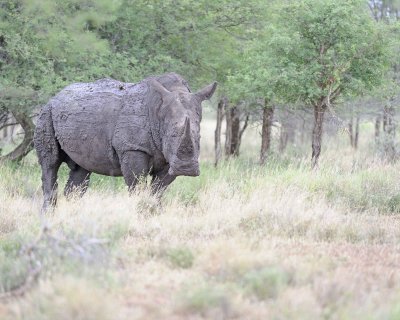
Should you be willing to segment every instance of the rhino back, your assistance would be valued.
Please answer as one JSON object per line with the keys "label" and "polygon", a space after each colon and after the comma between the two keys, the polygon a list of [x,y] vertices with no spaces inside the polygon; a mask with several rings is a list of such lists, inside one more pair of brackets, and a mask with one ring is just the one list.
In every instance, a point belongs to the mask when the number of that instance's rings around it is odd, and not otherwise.
{"label": "rhino back", "polygon": [[103,79],[92,83],[79,83],[68,86],[52,99],[50,102],[52,106],[52,119],[56,137],[59,142],[61,147],[72,160],[85,169],[102,174],[113,175],[121,175],[118,159],[112,146],[112,140],[116,125],[123,105],[124,97],[127,87],[135,86],[110,79]]}

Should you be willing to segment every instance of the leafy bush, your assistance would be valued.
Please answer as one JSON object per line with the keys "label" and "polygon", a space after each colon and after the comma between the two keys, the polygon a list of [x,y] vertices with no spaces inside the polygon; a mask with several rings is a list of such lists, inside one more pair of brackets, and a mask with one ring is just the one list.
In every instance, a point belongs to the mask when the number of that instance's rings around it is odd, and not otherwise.
{"label": "leafy bush", "polygon": [[182,247],[180,248],[174,248],[167,250],[166,254],[168,259],[172,266],[179,268],[187,269],[192,267],[194,260],[194,256],[190,249],[188,248]]}
{"label": "leafy bush", "polygon": [[262,300],[276,298],[281,290],[287,285],[289,281],[289,277],[287,273],[279,268],[271,267],[267,267],[257,270],[252,270],[244,274],[242,281],[242,285],[248,293],[253,294],[258,298]]}
{"label": "leafy bush", "polygon": [[184,288],[184,293],[182,293],[182,306],[183,310],[191,312],[204,313],[208,310],[214,308],[218,308],[227,309],[229,305],[228,302],[229,301],[227,295],[225,291],[222,287],[213,286],[209,284],[204,284],[198,287],[188,288]]}

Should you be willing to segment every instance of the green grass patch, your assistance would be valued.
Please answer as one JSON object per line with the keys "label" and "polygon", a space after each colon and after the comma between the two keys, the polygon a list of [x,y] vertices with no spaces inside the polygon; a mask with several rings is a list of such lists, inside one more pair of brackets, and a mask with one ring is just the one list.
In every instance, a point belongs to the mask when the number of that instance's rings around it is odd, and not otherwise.
{"label": "green grass patch", "polygon": [[260,300],[276,298],[281,290],[285,288],[288,284],[290,279],[289,274],[285,271],[279,268],[275,267],[265,267],[260,269],[251,270],[244,274],[241,281],[241,285],[248,294],[254,295]]}
{"label": "green grass patch", "polygon": [[182,291],[180,297],[181,307],[183,311],[195,313],[199,313],[204,315],[208,310],[216,308],[228,310],[229,306],[229,298],[226,289],[220,286],[209,284],[203,284],[198,286],[197,285],[193,285],[189,287],[185,286]]}
{"label": "green grass patch", "polygon": [[192,267],[195,259],[194,255],[190,249],[186,247],[180,247],[176,248],[171,248],[166,250],[166,256],[169,262],[173,267],[187,269]]}

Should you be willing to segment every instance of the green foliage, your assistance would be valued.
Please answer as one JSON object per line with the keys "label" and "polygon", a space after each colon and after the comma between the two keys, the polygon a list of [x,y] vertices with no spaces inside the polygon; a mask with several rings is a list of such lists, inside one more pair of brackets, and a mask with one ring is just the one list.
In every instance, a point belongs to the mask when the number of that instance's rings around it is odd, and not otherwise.
{"label": "green foliage", "polygon": [[194,256],[192,252],[189,248],[183,247],[179,247],[181,248],[171,248],[166,251],[166,254],[168,259],[172,266],[179,268],[187,269],[192,267],[194,260]]}
{"label": "green foliage", "polygon": [[176,1],[172,0],[158,0],[150,2],[143,0],[136,1],[124,0],[114,21],[108,24],[102,33],[105,38],[110,39],[111,45],[115,52],[126,52],[131,58],[130,64],[138,68],[140,77],[144,77],[150,74],[161,73],[173,70],[182,74],[197,85],[201,82],[207,82],[213,78],[224,84],[227,73],[237,64],[238,44],[237,37],[247,32],[247,25],[256,18],[255,13],[255,1],[217,1],[203,0],[199,1],[185,0]]}
{"label": "green foliage", "polygon": [[101,39],[95,31],[108,21],[114,8],[105,1],[40,1],[20,0],[16,1],[7,1],[0,6],[0,107],[6,108],[10,110],[20,109],[28,111],[38,104],[46,102],[48,97],[67,84],[78,81],[86,81],[114,75],[124,78],[128,68],[125,57],[121,54],[113,56],[107,40]]}
{"label": "green foliage", "polygon": [[183,291],[181,301],[182,299],[183,309],[191,312],[195,312],[203,314],[208,310],[214,308],[226,308],[228,303],[228,299],[227,295],[225,291],[222,287],[216,286],[209,284],[205,284],[198,286],[194,285],[189,288],[184,288]]}
{"label": "green foliage", "polygon": [[334,99],[341,94],[359,94],[380,84],[389,65],[388,48],[383,26],[376,24],[371,18],[365,3],[359,0],[343,1],[321,0],[317,1],[303,0],[283,6],[279,13],[279,19],[276,24],[274,32],[269,43],[271,54],[276,58],[272,61],[279,72],[276,88],[285,101],[296,102],[301,101],[307,104],[316,104],[326,97]]}
{"label": "green foliage", "polygon": [[279,293],[288,283],[289,279],[288,274],[284,271],[280,269],[272,267],[267,267],[259,270],[253,270],[246,273],[243,277],[242,284],[247,291],[251,294],[254,294],[257,298],[262,299],[269,299],[276,298]]}
{"label": "green foliage", "polygon": [[[6,0],[0,6],[0,108],[30,110],[35,106],[44,102],[59,89],[69,83],[108,77],[133,82],[149,75],[172,71],[182,73],[196,87],[213,78],[220,82],[220,89],[234,101],[245,100],[250,101],[262,97],[270,101],[314,103],[333,92],[350,95],[364,93],[381,84],[389,64],[389,53],[398,50],[395,40],[399,29],[393,24],[388,28],[387,23],[378,23],[373,20],[365,2],[360,0],[334,0],[268,2],[260,1],[160,0],[150,2],[145,0],[94,1]],[[384,7],[397,8],[396,2],[385,3]]]}
{"label": "green foliage", "polygon": [[265,14],[266,23],[258,30],[256,39],[250,42],[241,57],[243,66],[229,77],[231,93],[236,99],[263,97],[281,103],[301,103],[311,105],[322,102],[328,96],[333,102],[341,95],[357,95],[365,93],[382,84],[390,65],[391,43],[395,36],[389,36],[387,25],[374,22],[364,1],[358,0],[343,0],[339,1],[327,0],[304,0],[292,2],[286,2],[273,6],[271,11]]}
{"label": "green foliage", "polygon": [[7,254],[3,251],[0,251],[0,293],[10,291],[15,289],[19,287],[24,284],[28,276],[29,270],[29,264],[28,260],[23,257],[21,258],[14,254]]}

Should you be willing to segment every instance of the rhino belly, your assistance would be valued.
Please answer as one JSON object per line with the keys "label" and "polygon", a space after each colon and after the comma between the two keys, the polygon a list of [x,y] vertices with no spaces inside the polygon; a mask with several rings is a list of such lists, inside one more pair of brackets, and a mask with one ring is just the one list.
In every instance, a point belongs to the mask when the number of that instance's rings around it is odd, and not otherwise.
{"label": "rhino belly", "polygon": [[105,175],[118,176],[122,174],[117,156],[111,144],[115,123],[120,107],[119,101],[114,97],[107,99],[103,97],[100,104],[99,99],[84,99],[81,101],[74,101],[64,105],[53,106],[52,115],[55,133],[62,149],[75,163],[89,171]]}

